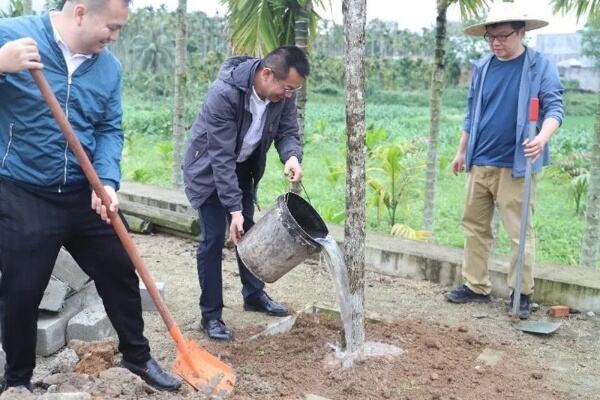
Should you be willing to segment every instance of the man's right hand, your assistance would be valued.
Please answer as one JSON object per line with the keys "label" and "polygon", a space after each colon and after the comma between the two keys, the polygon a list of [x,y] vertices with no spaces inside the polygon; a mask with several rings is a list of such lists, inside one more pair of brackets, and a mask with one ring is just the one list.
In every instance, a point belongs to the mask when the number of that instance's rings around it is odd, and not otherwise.
{"label": "man's right hand", "polygon": [[40,63],[41,59],[35,40],[28,38],[22,38],[12,41],[6,42],[0,49],[0,73],[8,74],[22,72],[20,71],[31,69],[42,69],[44,65]]}
{"label": "man's right hand", "polygon": [[452,170],[455,175],[459,175],[458,174],[463,172],[464,168],[465,156],[464,154],[458,153],[452,162]]}
{"label": "man's right hand", "polygon": [[244,218],[241,211],[231,212],[231,221],[229,229],[230,240],[236,245],[240,239],[241,240],[242,236],[244,233],[243,226]]}

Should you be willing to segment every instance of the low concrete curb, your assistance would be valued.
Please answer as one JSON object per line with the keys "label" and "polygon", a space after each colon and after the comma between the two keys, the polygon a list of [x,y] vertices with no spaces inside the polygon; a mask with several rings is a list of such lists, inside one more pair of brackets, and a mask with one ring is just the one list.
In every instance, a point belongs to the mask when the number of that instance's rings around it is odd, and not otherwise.
{"label": "low concrete curb", "polygon": [[[462,282],[461,271],[463,250],[423,242],[413,241],[371,232],[367,232],[366,263],[369,270],[388,275],[412,279],[427,280],[447,286],[456,286]],[[564,304],[576,310],[600,312],[600,272],[562,265],[539,263],[535,265],[535,302],[547,304]],[[196,213],[187,201],[182,191],[161,188],[149,185],[125,182],[121,187],[120,196],[127,200],[175,211],[196,218]],[[505,257],[496,257],[490,261],[490,273],[494,295],[508,297],[507,279],[508,261]],[[327,224],[331,234],[338,243],[343,242],[343,227]]]}

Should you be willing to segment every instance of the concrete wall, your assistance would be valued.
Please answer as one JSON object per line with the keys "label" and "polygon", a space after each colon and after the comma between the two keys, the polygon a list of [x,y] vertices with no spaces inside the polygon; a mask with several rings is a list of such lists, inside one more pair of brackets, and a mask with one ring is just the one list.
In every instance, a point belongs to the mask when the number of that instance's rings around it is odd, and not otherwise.
{"label": "concrete wall", "polygon": [[[371,232],[367,232],[366,263],[368,269],[384,274],[412,279],[429,280],[449,287],[459,285],[462,281],[461,271],[463,250],[429,243],[409,240]],[[540,303],[553,304],[561,303],[581,311],[591,311],[600,312],[600,272],[568,266],[538,263],[535,268],[535,300]],[[190,207],[182,192],[140,184],[123,183],[119,195],[124,199],[165,207],[171,210],[177,210],[188,215],[195,215],[195,211]],[[508,260],[502,256],[491,260],[490,265],[490,274],[493,287],[493,294],[499,296],[508,296],[507,276]],[[340,244],[343,240],[343,226],[327,224],[331,234]],[[256,216],[259,218],[266,210]]]}

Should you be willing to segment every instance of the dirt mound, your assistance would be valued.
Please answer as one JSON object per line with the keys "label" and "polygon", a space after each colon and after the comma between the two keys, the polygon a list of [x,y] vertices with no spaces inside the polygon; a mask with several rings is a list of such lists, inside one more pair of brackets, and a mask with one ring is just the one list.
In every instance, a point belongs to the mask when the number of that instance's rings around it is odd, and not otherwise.
{"label": "dirt mound", "polygon": [[119,346],[115,338],[110,338],[105,340],[88,342],[77,340],[71,340],[68,345],[79,356],[79,361],[75,367],[74,372],[83,374],[96,375],[114,366],[115,355]]}
{"label": "dirt mound", "polygon": [[[455,328],[422,321],[403,321],[392,323],[372,323],[367,325],[367,339],[396,345],[406,351],[400,357],[388,359],[369,359],[359,362],[351,369],[332,368],[328,359],[333,351],[329,345],[340,341],[340,324],[325,315],[300,317],[291,333],[248,341],[251,331],[238,332],[238,342],[226,345],[216,344],[210,349],[234,365],[237,375],[236,390],[233,399],[298,399],[309,393],[332,399],[459,399],[463,400],[523,398],[532,399],[561,399],[566,397],[562,394],[547,388],[543,376],[534,365],[529,365],[510,348],[499,343],[487,343],[472,335],[463,327]],[[479,356],[487,349],[497,355],[497,359],[491,361]]]}

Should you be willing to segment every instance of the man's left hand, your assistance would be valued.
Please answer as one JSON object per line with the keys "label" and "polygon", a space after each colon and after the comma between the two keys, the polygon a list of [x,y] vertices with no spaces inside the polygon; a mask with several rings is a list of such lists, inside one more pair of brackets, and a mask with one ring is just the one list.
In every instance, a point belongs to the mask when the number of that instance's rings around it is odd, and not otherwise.
{"label": "man's left hand", "polygon": [[[92,191],[91,200],[91,208],[95,210],[97,214],[101,216],[102,220],[109,224],[111,223],[107,210],[105,205],[103,205],[101,200],[94,191]],[[110,198],[111,201],[109,209],[113,212],[118,212],[119,202],[115,189],[110,186],[104,186],[104,188]]]}
{"label": "man's left hand", "polygon": [[284,175],[286,175],[291,182],[298,182],[302,179],[303,171],[301,166],[296,156],[291,156],[286,162],[284,168]]}
{"label": "man's left hand", "polygon": [[532,140],[526,139],[523,144],[524,146],[524,153],[526,158],[531,158],[531,162],[535,162],[539,156],[543,153],[545,147],[546,141],[539,135]]}

